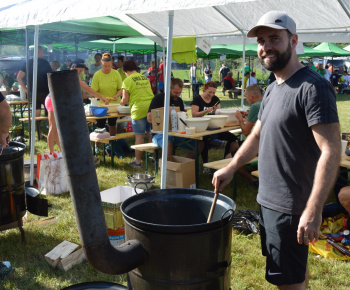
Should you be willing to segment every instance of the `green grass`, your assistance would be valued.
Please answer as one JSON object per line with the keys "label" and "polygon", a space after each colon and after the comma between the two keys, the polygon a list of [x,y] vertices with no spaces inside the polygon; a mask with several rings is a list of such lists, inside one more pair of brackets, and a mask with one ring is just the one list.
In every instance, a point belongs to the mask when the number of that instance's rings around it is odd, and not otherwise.
{"label": "green grass", "polygon": [[[80,244],[70,195],[66,193],[61,195],[51,195],[47,196],[50,205],[49,216],[55,216],[58,222],[56,224],[39,227],[33,224],[45,218],[29,214],[24,224],[26,243],[21,243],[21,236],[18,228],[0,232],[0,260],[9,260],[15,269],[14,273],[0,282],[0,289],[61,289],[73,284],[90,281],[109,281],[126,285],[126,275],[113,276],[101,273],[96,270],[86,261],[66,272],[50,267],[43,256],[64,240]],[[258,235],[245,235],[234,230],[232,242],[232,259],[231,277],[233,289],[276,289],[264,280],[265,262],[260,251],[260,240]],[[310,276],[309,289],[350,289],[350,282],[348,276],[350,272],[350,264],[346,262],[328,259],[311,254],[309,256]],[[115,169],[110,168],[110,158],[106,157],[106,164],[97,165],[96,171],[101,191],[116,186],[125,185],[126,175],[136,172],[126,164],[132,160],[133,156],[122,159],[116,159]],[[238,176],[237,181],[237,209],[259,209],[256,200],[257,190],[246,181]],[[350,95],[338,95],[337,102],[341,126],[341,131],[349,132],[350,124]],[[199,176],[202,189],[213,190],[211,179],[200,170]],[[232,107],[240,105],[240,99],[234,101],[222,96],[220,91],[216,94],[221,98],[223,107]],[[223,150],[210,150],[209,161],[223,159]],[[47,145],[45,141],[36,141],[35,154],[47,152]],[[223,194],[232,197],[232,183],[224,189]],[[183,94],[184,101],[189,104],[191,100],[188,97],[187,88]],[[155,188],[159,188],[160,180],[159,175],[156,180]],[[183,155],[187,152],[179,150],[177,155]],[[42,130],[47,130],[42,121]],[[29,149],[24,158],[29,158]],[[138,172],[144,172],[146,168],[142,168]]]}

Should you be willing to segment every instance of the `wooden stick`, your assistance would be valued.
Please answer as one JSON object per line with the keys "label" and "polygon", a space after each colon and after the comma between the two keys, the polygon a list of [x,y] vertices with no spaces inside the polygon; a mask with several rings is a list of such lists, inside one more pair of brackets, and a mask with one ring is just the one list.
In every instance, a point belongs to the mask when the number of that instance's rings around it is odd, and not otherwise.
{"label": "wooden stick", "polygon": [[5,147],[3,146],[1,151],[0,156],[2,155]]}
{"label": "wooden stick", "polygon": [[216,191],[215,194],[211,207],[207,222],[208,223],[210,222],[215,208],[216,202],[218,197],[218,193]]}

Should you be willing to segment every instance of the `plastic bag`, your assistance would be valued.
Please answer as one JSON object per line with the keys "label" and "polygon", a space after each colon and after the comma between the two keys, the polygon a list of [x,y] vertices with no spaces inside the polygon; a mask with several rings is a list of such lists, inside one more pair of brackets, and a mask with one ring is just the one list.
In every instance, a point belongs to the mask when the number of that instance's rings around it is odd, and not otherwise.
{"label": "plastic bag", "polygon": [[[339,214],[337,216],[331,217],[324,218],[324,219],[320,228],[320,239],[316,242],[309,242],[309,252],[318,254],[323,256],[327,258],[334,258],[336,259],[350,261],[350,257],[342,254],[330,244],[326,240],[328,234],[335,234],[342,231],[346,228],[346,222],[349,215]],[[343,246],[349,250],[350,247],[339,243],[339,244]]]}
{"label": "plastic bag", "polygon": [[66,169],[62,158],[57,158],[53,159],[41,159],[40,175],[38,184],[40,189],[47,193],[52,194],[60,194],[69,191],[68,179]]}
{"label": "plastic bag", "polygon": [[258,211],[250,210],[242,210],[235,212],[235,213],[233,217],[233,228],[243,231],[249,234],[251,233],[258,234],[259,232],[259,222],[260,216]]}

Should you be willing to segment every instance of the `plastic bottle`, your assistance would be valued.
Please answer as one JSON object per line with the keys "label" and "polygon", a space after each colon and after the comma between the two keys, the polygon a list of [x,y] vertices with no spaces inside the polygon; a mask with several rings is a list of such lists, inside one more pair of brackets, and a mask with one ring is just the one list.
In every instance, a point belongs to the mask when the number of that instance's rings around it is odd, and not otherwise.
{"label": "plastic bottle", "polygon": [[172,105],[171,118],[171,128],[172,130],[170,131],[174,132],[177,132],[177,113],[175,109],[175,107],[176,106]]}

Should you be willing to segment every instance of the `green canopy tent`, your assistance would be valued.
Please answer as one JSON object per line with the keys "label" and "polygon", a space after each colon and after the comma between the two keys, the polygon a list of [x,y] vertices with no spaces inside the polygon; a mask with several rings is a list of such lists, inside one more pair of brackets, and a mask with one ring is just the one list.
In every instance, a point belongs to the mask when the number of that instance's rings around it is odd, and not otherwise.
{"label": "green canopy tent", "polygon": [[[154,42],[146,37],[127,37],[129,38],[124,38],[113,41],[114,40],[107,40],[103,39],[83,42],[79,42],[79,47],[89,49],[100,49],[113,51],[118,52],[122,52],[126,51],[132,53],[140,53],[149,54],[154,53]],[[162,47],[159,45],[157,45],[157,50],[161,51]]]}
{"label": "green canopy tent", "polygon": [[332,73],[334,72],[333,69],[334,68],[333,61],[333,57],[336,56],[348,56],[350,55],[350,51],[345,50],[341,48],[333,43],[324,42],[314,48],[314,50],[319,51],[323,53],[323,56],[328,56],[332,57],[332,62],[331,60],[332,66]]}
{"label": "green canopy tent", "polygon": [[350,56],[350,51],[345,50],[341,48],[333,43],[324,42],[314,48],[314,50],[321,52],[323,56],[333,56],[331,57],[338,56]]}

